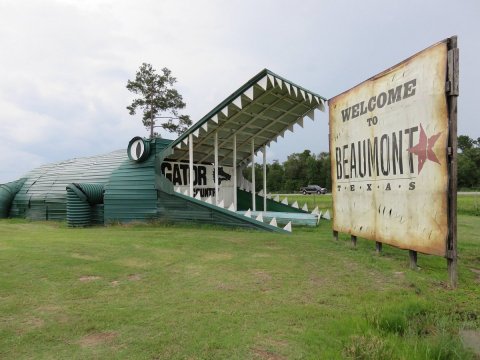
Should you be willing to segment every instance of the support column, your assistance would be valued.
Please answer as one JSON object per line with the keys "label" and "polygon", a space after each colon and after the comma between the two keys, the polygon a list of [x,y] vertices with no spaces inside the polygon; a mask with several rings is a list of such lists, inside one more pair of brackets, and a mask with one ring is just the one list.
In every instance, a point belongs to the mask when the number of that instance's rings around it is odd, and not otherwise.
{"label": "support column", "polygon": [[256,207],[255,190],[255,160],[254,145],[254,141],[253,137],[251,143],[252,169],[252,211],[256,211]]}
{"label": "support column", "polygon": [[215,176],[214,180],[215,184],[215,205],[217,205],[218,207],[219,201],[219,196],[218,175],[218,131],[216,131],[214,137],[214,168]]}
{"label": "support column", "polygon": [[193,187],[194,180],[193,161],[193,135],[189,134],[188,140],[189,144],[189,195],[194,198]]}
{"label": "support column", "polygon": [[266,145],[264,145],[263,150],[263,191],[264,195],[263,204],[263,211],[267,211],[267,180],[266,176],[267,176],[266,157]]}
{"label": "support column", "polygon": [[232,162],[233,166],[233,200],[234,210],[237,211],[237,153],[236,144],[237,146],[236,132],[233,137],[233,158]]}
{"label": "support column", "polygon": [[410,265],[410,269],[415,270],[419,269],[418,268],[417,263],[417,252],[412,250],[409,250]]}

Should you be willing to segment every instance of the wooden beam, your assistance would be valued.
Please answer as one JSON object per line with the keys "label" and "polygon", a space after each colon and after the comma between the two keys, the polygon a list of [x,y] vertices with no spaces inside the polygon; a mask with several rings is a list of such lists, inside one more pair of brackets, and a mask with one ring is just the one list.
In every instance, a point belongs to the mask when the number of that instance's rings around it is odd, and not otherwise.
{"label": "wooden beam", "polygon": [[351,235],[351,242],[353,247],[355,248],[357,244],[357,236],[353,235]]}
{"label": "wooden beam", "polygon": [[410,269],[415,270],[417,270],[417,252],[412,250],[409,250],[410,268]]}
{"label": "wooden beam", "polygon": [[449,118],[448,146],[450,150],[448,160],[449,181],[448,182],[448,233],[446,253],[449,279],[450,286],[455,289],[458,285],[457,254],[457,98],[459,94],[459,50],[457,46],[457,36],[449,38],[447,45],[448,50],[447,75],[447,79],[450,83],[450,88],[447,94],[447,99]]}

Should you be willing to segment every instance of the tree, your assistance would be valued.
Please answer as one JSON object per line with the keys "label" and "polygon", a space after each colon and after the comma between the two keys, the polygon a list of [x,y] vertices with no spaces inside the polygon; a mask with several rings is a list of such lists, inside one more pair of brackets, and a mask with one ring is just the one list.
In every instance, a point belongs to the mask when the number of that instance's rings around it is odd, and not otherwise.
{"label": "tree", "polygon": [[480,139],[474,140],[466,135],[460,135],[458,138],[458,148],[459,152],[457,156],[458,166],[458,188],[476,188],[480,187]]}
{"label": "tree", "polygon": [[157,74],[151,64],[143,63],[138,70],[134,81],[128,80],[126,88],[140,97],[133,100],[131,104],[127,107],[130,115],[135,115],[138,109],[143,110],[143,125],[150,130],[150,138],[153,138],[155,134],[154,129],[157,119],[163,119],[161,127],[170,132],[180,134],[186,131],[192,123],[188,115],[179,115],[178,110],[182,109],[187,105],[183,102],[183,98],[173,86],[176,82],[176,78],[171,75],[171,71],[167,68],[162,68],[162,74]]}
{"label": "tree", "polygon": [[461,135],[457,137],[457,145],[458,149],[464,152],[469,149],[473,148],[473,147],[476,142],[476,141],[470,138],[469,136],[465,135]]}

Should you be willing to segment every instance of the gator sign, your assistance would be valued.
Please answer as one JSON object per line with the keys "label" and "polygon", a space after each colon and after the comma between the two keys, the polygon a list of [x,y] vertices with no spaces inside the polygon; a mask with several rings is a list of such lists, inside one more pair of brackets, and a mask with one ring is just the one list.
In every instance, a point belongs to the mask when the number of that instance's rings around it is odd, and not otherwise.
{"label": "gator sign", "polygon": [[448,227],[447,202],[448,169],[447,164],[448,116],[445,90],[447,59],[447,45],[443,41],[360,84],[352,89],[329,100],[330,143],[334,221],[333,226],[334,230],[420,252],[445,256]]}
{"label": "gator sign", "polygon": [[[205,164],[193,164],[194,178],[193,189],[194,187],[194,197],[199,193],[201,198],[215,197],[215,168],[213,165]],[[164,161],[161,166],[161,172],[172,183],[174,187],[179,188],[182,192],[189,189],[189,164],[185,162],[172,162]],[[220,166],[218,169],[219,189],[219,200],[223,199],[227,205],[233,201],[233,180],[232,176],[233,172],[233,168],[231,167]]]}

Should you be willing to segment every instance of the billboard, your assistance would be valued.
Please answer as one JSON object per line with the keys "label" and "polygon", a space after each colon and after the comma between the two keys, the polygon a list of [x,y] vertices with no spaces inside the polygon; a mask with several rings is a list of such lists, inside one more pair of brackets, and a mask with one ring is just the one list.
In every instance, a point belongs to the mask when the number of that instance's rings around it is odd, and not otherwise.
{"label": "billboard", "polygon": [[443,41],[424,50],[401,63],[375,76],[351,89],[329,100],[330,145],[332,180],[334,230],[392,245],[397,247],[445,257],[448,232],[448,208],[449,166],[447,156],[449,133],[449,117],[446,93],[447,59],[447,42]]}

